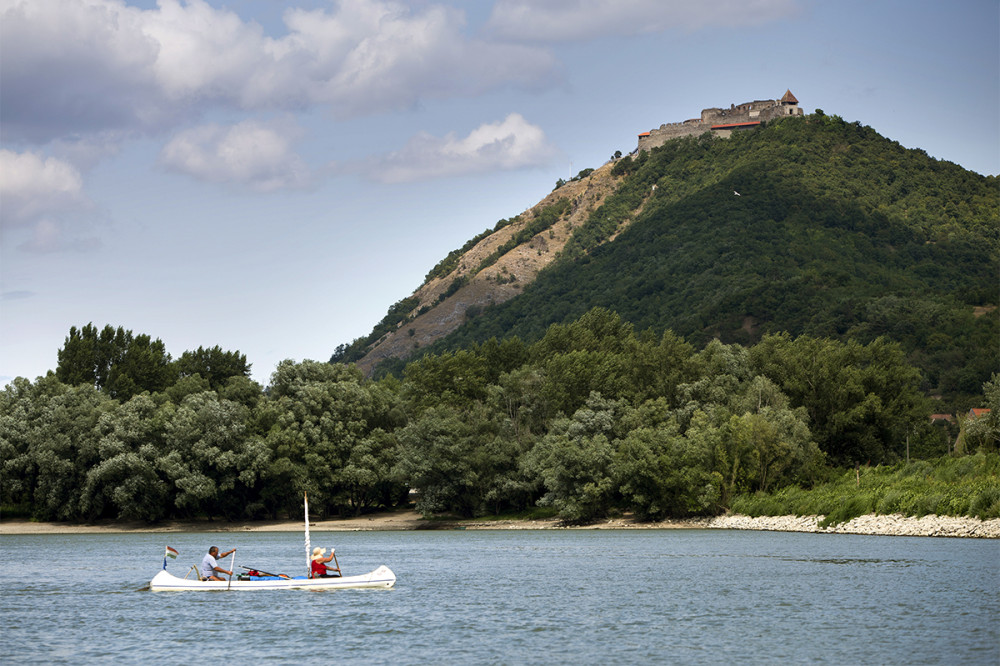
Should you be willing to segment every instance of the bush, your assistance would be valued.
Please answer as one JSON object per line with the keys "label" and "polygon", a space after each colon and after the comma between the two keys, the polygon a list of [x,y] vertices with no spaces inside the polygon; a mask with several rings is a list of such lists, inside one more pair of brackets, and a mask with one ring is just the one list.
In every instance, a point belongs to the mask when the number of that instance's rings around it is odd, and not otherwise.
{"label": "bush", "polygon": [[852,519],[873,512],[873,507],[868,496],[862,494],[848,497],[840,496],[836,505],[819,524],[819,527],[824,528],[846,522]]}
{"label": "bush", "polygon": [[991,485],[983,488],[976,493],[970,502],[969,515],[977,517],[983,520],[1000,518],[1000,488],[996,485]]}

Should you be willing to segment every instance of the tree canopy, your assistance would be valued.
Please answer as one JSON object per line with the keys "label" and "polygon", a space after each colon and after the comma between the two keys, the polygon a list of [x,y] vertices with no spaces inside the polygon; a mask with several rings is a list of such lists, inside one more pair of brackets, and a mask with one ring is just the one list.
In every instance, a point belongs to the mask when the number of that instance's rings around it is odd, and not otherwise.
{"label": "tree canopy", "polygon": [[[835,467],[889,464],[913,453],[933,457],[955,452],[950,433],[930,423],[931,404],[920,391],[920,375],[897,344],[881,337],[867,344],[807,336],[769,335],[751,347],[714,340],[699,350],[672,333],[640,332],[611,310],[594,309],[575,321],[551,325],[544,336],[530,345],[515,339],[487,341],[464,350],[428,355],[406,366],[403,378],[367,379],[355,366],[308,361],[279,363],[265,388],[246,377],[243,354],[214,348],[180,356],[188,364],[171,385],[126,396],[112,394],[90,374],[69,385],[54,372],[33,382],[18,377],[0,392],[0,506],[44,520],[159,520],[170,518],[251,519],[295,514],[306,490],[317,516],[350,515],[398,506],[414,491],[420,512],[475,516],[548,507],[567,521],[586,522],[624,511],[648,519],[714,514],[729,509],[738,498],[823,482]],[[962,449],[995,455],[1000,438],[992,415],[963,426]],[[1000,490],[988,484],[977,490],[976,511],[992,512],[988,493]],[[984,387],[984,400],[998,412],[996,375]],[[149,339],[122,331],[121,340]],[[77,332],[72,341],[91,339]]]}

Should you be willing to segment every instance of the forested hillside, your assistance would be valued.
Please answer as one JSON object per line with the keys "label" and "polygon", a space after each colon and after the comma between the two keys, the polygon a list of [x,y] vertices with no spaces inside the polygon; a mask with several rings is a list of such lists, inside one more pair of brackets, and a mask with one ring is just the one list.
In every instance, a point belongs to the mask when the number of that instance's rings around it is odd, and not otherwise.
{"label": "forested hillside", "polygon": [[[1000,233],[997,179],[976,174],[886,139],[870,128],[819,113],[802,118],[788,118],[724,140],[712,137],[677,139],[657,149],[619,160],[613,167],[617,189],[574,230],[557,258],[511,301],[474,309],[463,327],[421,352],[461,349],[473,343],[516,335],[527,342],[539,339],[551,323],[572,321],[593,307],[609,308],[641,330],[671,331],[700,348],[710,339],[753,345],[765,334],[784,332],[868,343],[883,335],[902,344],[909,360],[923,371],[921,386],[929,395],[943,396],[942,411],[970,407],[983,384],[1000,364],[1000,313],[997,309]],[[400,313],[393,325],[406,328],[420,313]],[[382,367],[401,369],[399,362]]]}

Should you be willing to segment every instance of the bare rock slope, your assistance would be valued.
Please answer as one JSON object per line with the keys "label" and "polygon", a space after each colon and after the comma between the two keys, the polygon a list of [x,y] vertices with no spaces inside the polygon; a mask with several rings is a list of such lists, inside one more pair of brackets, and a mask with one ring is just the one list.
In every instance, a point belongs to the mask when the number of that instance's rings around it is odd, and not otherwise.
{"label": "bare rock slope", "polygon": [[[579,225],[615,191],[618,179],[612,176],[613,160],[583,178],[569,182],[551,193],[508,225],[485,237],[462,256],[454,270],[448,274],[430,279],[412,294],[419,300],[404,322],[372,344],[365,356],[357,362],[358,367],[368,375],[380,361],[390,358],[406,359],[419,348],[429,345],[452,332],[465,322],[471,308],[481,308],[507,301],[514,297],[554,260]],[[562,199],[569,199],[569,211],[548,229],[509,250],[487,268],[478,270],[484,260],[522,231],[545,208]],[[454,282],[463,279],[468,281],[453,294],[443,297]]]}

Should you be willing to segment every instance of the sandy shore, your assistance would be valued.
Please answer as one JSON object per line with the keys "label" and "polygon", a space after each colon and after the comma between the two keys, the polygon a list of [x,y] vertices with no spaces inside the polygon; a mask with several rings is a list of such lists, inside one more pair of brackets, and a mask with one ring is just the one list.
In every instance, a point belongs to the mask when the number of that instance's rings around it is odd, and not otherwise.
{"label": "sandy shore", "polygon": [[[455,521],[425,520],[416,511],[407,510],[362,517],[309,522],[312,531],[374,531],[452,529],[625,529],[725,529],[906,536],[928,536],[1000,539],[1000,519],[982,521],[977,519],[940,516],[908,517],[897,515],[878,516],[872,515],[862,516],[832,528],[822,529],[817,526],[822,516],[749,517],[737,515],[648,523],[636,522],[626,517],[583,526],[563,526],[557,519],[516,521],[504,520],[465,520]],[[219,521],[169,521],[154,525],[142,523],[65,524],[6,519],[0,519],[0,535],[41,534],[216,532],[297,532],[302,530],[302,523],[297,521],[267,521],[226,523]]]}

